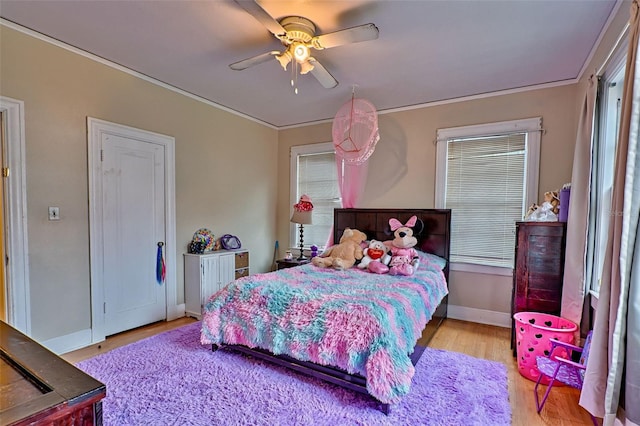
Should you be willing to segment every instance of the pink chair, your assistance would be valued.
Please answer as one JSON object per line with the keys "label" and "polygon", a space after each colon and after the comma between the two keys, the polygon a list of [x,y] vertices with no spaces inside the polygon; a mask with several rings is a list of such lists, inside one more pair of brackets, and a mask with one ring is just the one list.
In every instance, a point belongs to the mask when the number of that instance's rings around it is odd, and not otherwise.
{"label": "pink chair", "polygon": [[[552,345],[549,354],[545,356],[538,356],[536,359],[537,366],[540,373],[534,388],[535,399],[538,413],[541,411],[553,386],[554,382],[558,381],[577,389],[581,390],[591,342],[592,330],[587,335],[583,348],[554,339],[549,339]],[[538,387],[544,375],[551,379],[541,402],[539,401],[538,392]],[[569,354],[569,359],[555,357],[553,353],[556,348],[561,349],[565,349]],[[578,362],[572,361],[572,352],[582,353]],[[596,418],[590,414],[594,425],[598,425]]]}

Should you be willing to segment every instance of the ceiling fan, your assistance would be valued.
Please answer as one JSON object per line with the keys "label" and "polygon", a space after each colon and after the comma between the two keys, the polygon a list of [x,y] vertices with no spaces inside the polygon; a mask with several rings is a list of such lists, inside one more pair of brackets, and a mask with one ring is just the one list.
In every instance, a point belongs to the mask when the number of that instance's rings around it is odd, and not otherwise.
{"label": "ceiling fan", "polygon": [[289,63],[293,62],[293,67],[300,67],[300,74],[306,74],[310,72],[320,83],[324,88],[332,88],[337,86],[338,82],[318,60],[311,56],[311,49],[321,50],[352,43],[377,39],[379,34],[378,28],[372,23],[362,25],[321,35],[316,35],[316,25],[309,19],[299,16],[289,16],[276,20],[255,1],[248,1],[234,0],[244,9],[267,28],[284,46],[285,50],[281,51],[273,50],[229,65],[232,70],[243,70],[247,68],[267,61],[274,57],[279,61],[282,67],[286,70]]}

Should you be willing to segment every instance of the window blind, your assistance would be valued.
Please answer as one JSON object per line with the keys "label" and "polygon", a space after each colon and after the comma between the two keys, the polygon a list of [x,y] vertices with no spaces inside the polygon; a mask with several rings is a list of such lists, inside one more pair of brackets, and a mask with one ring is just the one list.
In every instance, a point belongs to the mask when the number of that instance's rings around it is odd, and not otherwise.
{"label": "window blind", "polygon": [[[313,215],[313,225],[304,225],[304,242],[305,248],[314,245],[323,248],[326,243],[333,224],[333,209],[341,207],[340,196],[337,181],[337,172],[334,152],[316,153],[298,155],[298,183],[297,187],[298,195],[306,194],[310,196],[314,206]],[[299,232],[298,224],[295,232]]]}
{"label": "window blind", "polygon": [[526,145],[527,133],[515,133],[516,134],[451,139],[447,141],[446,205],[452,212],[451,262],[457,262],[513,268],[514,244],[514,223],[522,219],[524,210]]}

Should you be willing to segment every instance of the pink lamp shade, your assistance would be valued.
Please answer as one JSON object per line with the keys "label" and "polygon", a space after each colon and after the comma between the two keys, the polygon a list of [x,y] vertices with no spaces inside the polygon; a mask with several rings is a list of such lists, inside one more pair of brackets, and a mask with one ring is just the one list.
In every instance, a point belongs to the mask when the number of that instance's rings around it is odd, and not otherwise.
{"label": "pink lamp shade", "polygon": [[294,204],[294,209],[293,214],[291,218],[291,222],[299,224],[312,224],[312,217],[313,205],[309,196],[305,194],[300,197],[299,203]]}
{"label": "pink lamp shade", "polygon": [[296,259],[299,261],[306,260],[306,257],[304,255],[303,232],[303,226],[306,224],[312,224],[312,217],[313,205],[309,196],[307,195],[302,195],[298,203],[294,204],[294,210],[291,218],[291,222],[295,223],[300,224],[299,230],[300,234],[300,240],[299,244],[300,252],[300,256]]}

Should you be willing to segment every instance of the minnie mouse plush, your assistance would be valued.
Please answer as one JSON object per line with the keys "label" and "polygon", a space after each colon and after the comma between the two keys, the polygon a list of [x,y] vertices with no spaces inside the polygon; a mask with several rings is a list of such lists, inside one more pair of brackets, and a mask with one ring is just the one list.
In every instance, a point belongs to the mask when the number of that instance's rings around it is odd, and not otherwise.
{"label": "minnie mouse plush", "polygon": [[412,275],[419,266],[419,259],[418,254],[414,247],[417,243],[416,237],[423,229],[423,223],[414,214],[404,225],[395,218],[389,220],[390,229],[394,232],[394,239],[385,243],[390,243],[391,259],[389,263],[389,274],[394,275]]}

